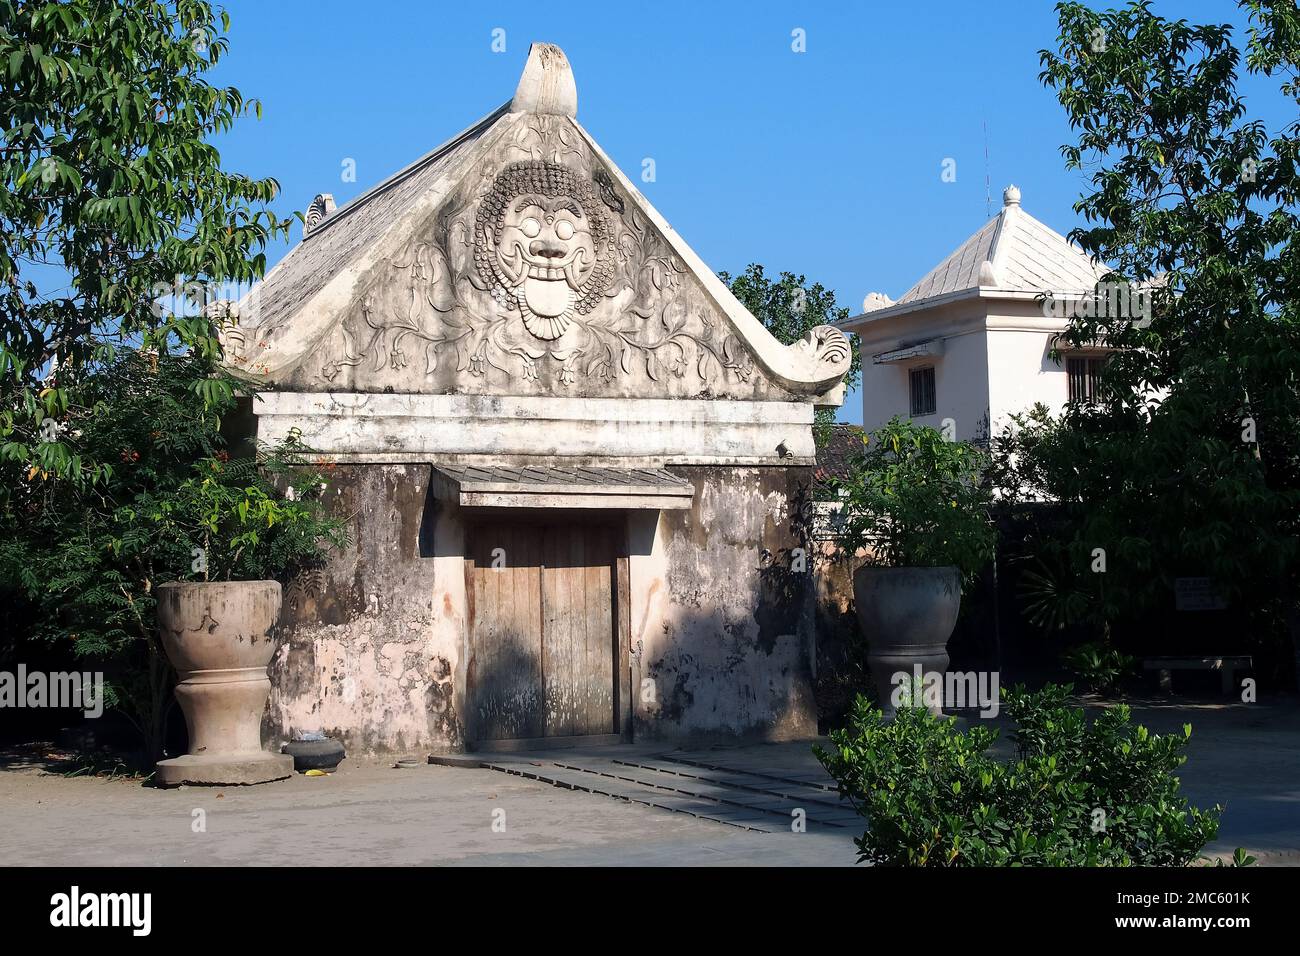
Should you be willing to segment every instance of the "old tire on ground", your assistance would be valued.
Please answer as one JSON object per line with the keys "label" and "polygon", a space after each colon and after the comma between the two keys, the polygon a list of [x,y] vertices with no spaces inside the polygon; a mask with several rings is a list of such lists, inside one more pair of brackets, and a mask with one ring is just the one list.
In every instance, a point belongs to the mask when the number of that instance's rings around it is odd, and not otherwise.
{"label": "old tire on ground", "polygon": [[293,756],[295,771],[302,772],[313,769],[329,771],[335,769],[345,756],[345,749],[340,741],[327,739],[325,740],[295,741],[283,745],[282,752]]}

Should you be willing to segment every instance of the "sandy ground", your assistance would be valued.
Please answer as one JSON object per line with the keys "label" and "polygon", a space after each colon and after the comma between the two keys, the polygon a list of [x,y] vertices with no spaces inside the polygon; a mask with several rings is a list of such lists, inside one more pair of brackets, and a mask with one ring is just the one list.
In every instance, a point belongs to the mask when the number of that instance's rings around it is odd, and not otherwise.
{"label": "sandy ground", "polygon": [[[143,865],[147,866],[266,865],[721,865],[852,865],[856,856],[849,833],[832,831],[762,834],[586,793],[570,791],[494,771],[422,765],[413,769],[393,769],[390,762],[348,760],[331,777],[304,777],[252,788],[149,788],[136,781],[60,776],[25,761],[10,762],[0,774],[0,865]],[[1300,865],[1300,706],[1294,700],[1272,705],[1136,705],[1137,717],[1156,731],[1169,731],[1191,721],[1195,730],[1182,776],[1185,791],[1196,804],[1225,804],[1220,839],[1208,850],[1223,853],[1243,845],[1265,864]],[[504,833],[493,828],[504,812]]]}

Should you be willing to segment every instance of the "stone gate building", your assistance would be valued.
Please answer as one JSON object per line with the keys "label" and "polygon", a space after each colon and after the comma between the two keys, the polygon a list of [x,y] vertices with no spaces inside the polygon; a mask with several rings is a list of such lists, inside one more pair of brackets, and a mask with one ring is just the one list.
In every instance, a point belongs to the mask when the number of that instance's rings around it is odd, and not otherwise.
{"label": "stone gate building", "polygon": [[342,208],[319,196],[307,214],[304,238],[239,305],[242,326],[226,335],[229,361],[268,389],[254,405],[258,439],[271,442],[296,430],[332,464],[331,507],[349,517],[353,545],[287,588],[268,721],[274,738],[316,729],[342,737],[352,749],[416,751],[697,736],[796,737],[814,734],[812,587],[799,562],[797,518],[814,453],[811,426],[815,406],[839,405],[850,351],[842,332],[823,326],[792,347],[776,341],[676,234],[576,121],[576,87],[565,55],[553,45],[535,44],[513,99],[468,129]]}

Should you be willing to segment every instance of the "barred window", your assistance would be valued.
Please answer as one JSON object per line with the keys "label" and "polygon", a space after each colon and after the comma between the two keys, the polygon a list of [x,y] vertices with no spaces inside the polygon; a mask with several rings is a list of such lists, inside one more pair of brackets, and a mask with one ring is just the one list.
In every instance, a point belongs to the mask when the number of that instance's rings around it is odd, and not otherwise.
{"label": "barred window", "polygon": [[934,414],[936,410],[936,396],[935,373],[934,367],[911,369],[910,373],[911,417],[917,417]]}
{"label": "barred window", "polygon": [[1101,373],[1106,361],[1106,357],[1081,357],[1067,357],[1067,366],[1069,397],[1070,402],[1080,402],[1095,404],[1099,398],[1099,385]]}

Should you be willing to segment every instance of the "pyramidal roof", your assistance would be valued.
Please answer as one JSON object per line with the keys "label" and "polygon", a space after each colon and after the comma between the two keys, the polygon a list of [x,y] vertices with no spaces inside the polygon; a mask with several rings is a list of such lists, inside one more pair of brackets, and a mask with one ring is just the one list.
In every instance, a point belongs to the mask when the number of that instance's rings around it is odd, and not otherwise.
{"label": "pyramidal roof", "polygon": [[276,388],[300,391],[521,394],[587,397],[686,397],[831,400],[849,364],[849,345],[839,329],[823,325],[792,346],[781,343],[739,302],[577,122],[576,82],[565,54],[553,44],[534,43],[512,99],[460,133],[340,208],[327,194],[317,195],[304,217],[304,237],[228,314],[226,359],[233,368]]}
{"label": "pyramidal roof", "polygon": [[1091,290],[1108,271],[1060,234],[1022,209],[1020,190],[1012,184],[1004,192],[1004,204],[1000,211],[915,284],[895,303],[879,293],[872,293],[864,303],[864,314],[906,305],[912,306],[965,292],[995,296],[999,293],[1053,293],[1057,295],[1080,294]]}

